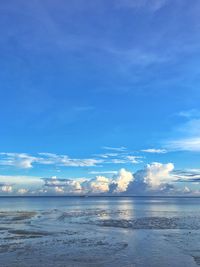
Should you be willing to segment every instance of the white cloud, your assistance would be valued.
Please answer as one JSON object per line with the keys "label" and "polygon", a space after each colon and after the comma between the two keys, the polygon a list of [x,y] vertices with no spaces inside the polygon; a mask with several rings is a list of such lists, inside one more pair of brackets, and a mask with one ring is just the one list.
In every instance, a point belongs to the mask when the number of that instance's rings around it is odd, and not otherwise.
{"label": "white cloud", "polygon": [[44,182],[44,186],[49,189],[54,188],[56,192],[60,192],[62,191],[66,193],[77,193],[82,190],[80,181],[78,180],[66,179],[54,177],[50,178],[43,178]]}
{"label": "white cloud", "polygon": [[134,181],[134,178],[131,172],[124,170],[126,169],[121,169],[118,173],[114,178],[112,182],[112,184],[116,185],[114,191],[112,192],[116,193],[125,192],[127,189],[129,184]]}
{"label": "white cloud", "polygon": [[113,175],[118,173],[116,172],[118,171],[91,171],[88,173],[96,175],[99,174],[113,174]]}
{"label": "white cloud", "polygon": [[0,153],[0,165],[5,166],[9,166],[17,168],[25,169],[29,169],[37,165],[52,165],[56,167],[56,168],[61,167],[87,167],[102,166],[101,164],[111,163],[114,164],[127,164],[131,163],[136,164],[142,162],[141,159],[143,157],[139,156],[129,155],[129,153],[125,151],[126,147],[114,148],[107,148],[106,149],[116,150],[121,152],[115,153],[108,153],[97,155],[93,158],[71,158],[67,155],[62,155],[51,153],[38,153],[35,155],[31,155],[24,153],[3,153],[5,152]]}
{"label": "white cloud", "polygon": [[186,194],[191,192],[191,190],[186,186],[185,185],[183,192],[186,193]]}
{"label": "white cloud", "polygon": [[196,152],[200,152],[200,137],[192,137],[190,138],[182,138],[175,140],[173,140],[166,142],[166,147],[167,145],[168,149],[180,151],[187,151]]}
{"label": "white cloud", "polygon": [[94,193],[110,193],[108,192],[117,193],[121,193],[126,191],[130,182],[132,182],[134,178],[133,177],[132,173],[124,169],[120,169],[113,177],[114,178],[108,178],[104,176],[97,176],[93,179],[84,181],[81,185],[82,185],[82,187],[85,192]]}
{"label": "white cloud", "polygon": [[29,155],[25,153],[6,153],[2,152],[4,153],[0,153],[0,165],[13,166],[18,168],[29,169],[27,168],[32,168],[32,165],[33,163],[38,161],[39,160],[35,157]]}
{"label": "white cloud", "polygon": [[136,163],[141,163],[142,162],[141,159],[142,158],[144,157],[140,156],[133,156],[129,155],[124,158],[127,159],[129,161],[131,162],[129,163],[138,164]]}
{"label": "white cloud", "polygon": [[59,165],[62,166],[66,166],[83,167],[87,167],[96,166],[98,164],[103,162],[102,160],[94,159],[70,159],[66,157],[66,158],[61,159],[61,161]]}
{"label": "white cloud", "polygon": [[173,175],[176,179],[177,177],[177,182],[184,182],[198,184],[200,181],[200,170],[198,169],[188,169],[184,170],[177,170],[173,172]]}
{"label": "white cloud", "polygon": [[13,189],[11,185],[5,185],[1,187],[2,192],[11,193]]}
{"label": "white cloud", "polygon": [[69,156],[65,155],[59,155],[51,153],[39,153],[40,156],[42,156],[42,160],[41,158],[39,162],[41,164],[53,164],[58,166],[62,166],[81,167],[88,167],[95,166],[98,164],[102,163],[104,161],[101,159],[94,159],[90,158],[84,159],[70,158]]}
{"label": "white cloud", "polygon": [[139,171],[134,174],[136,180],[139,180],[143,182],[149,187],[153,188],[157,188],[163,183],[167,183],[172,181],[174,176],[170,175],[174,168],[174,165],[171,163],[164,164],[156,162],[155,162],[151,164],[147,164],[145,168],[144,169]]}
{"label": "white cloud", "polygon": [[55,188],[55,192],[58,193],[64,193],[64,189],[65,188],[56,186]]}
{"label": "white cloud", "polygon": [[144,157],[140,156],[135,156],[131,155],[121,154],[121,155],[117,157],[119,158],[115,158],[109,159],[103,162],[105,163],[120,164],[137,164],[142,162],[142,160],[140,160]]}
{"label": "white cloud", "polygon": [[198,168],[190,168],[185,170],[189,171],[187,172],[192,172],[192,173],[196,172],[196,173],[200,174],[200,169]]}
{"label": "white cloud", "polygon": [[110,179],[103,176],[97,176],[93,179],[84,181],[82,184],[82,185],[84,192],[89,193],[107,193],[109,190]]}
{"label": "white cloud", "polygon": [[[144,195],[151,194],[149,195],[158,194],[193,194],[194,190],[190,189],[189,182],[198,191],[196,185],[199,185],[200,177],[199,170],[190,170],[192,171],[184,170],[180,171],[174,169],[173,163],[167,163],[165,164],[154,162],[146,165],[143,169],[137,171],[133,174],[129,171],[123,168],[116,173],[111,177],[109,177],[98,175],[92,179],[86,178],[79,178],[69,179],[53,177],[51,178],[44,178],[20,176],[0,176],[0,186],[2,194],[12,193],[14,195],[24,194],[31,195],[42,195],[73,194],[77,195],[82,194],[129,194]],[[185,189],[182,185],[186,186]],[[194,193],[198,195],[198,192]]]}
{"label": "white cloud", "polygon": [[180,123],[174,130],[172,133],[176,137],[165,141],[164,144],[167,149],[174,151],[183,151],[200,152],[200,112],[196,110],[191,110],[187,111],[181,112],[178,114],[184,118],[184,122]]}
{"label": "white cloud", "polygon": [[107,163],[120,164],[125,164],[128,162],[124,159],[120,158],[115,158],[117,159],[110,159],[112,160],[105,162]]}
{"label": "white cloud", "polygon": [[115,157],[119,156],[119,153],[105,153],[103,154],[99,154],[95,155],[95,156],[106,159],[111,157]]}
{"label": "white cloud", "polygon": [[113,147],[105,146],[101,148],[104,148],[102,149],[114,151],[123,152],[127,150],[127,148],[123,146],[119,147]]}
{"label": "white cloud", "polygon": [[159,149],[152,148],[148,149],[145,149],[141,150],[142,152],[149,153],[162,154],[167,153],[167,150],[165,149]]}
{"label": "white cloud", "polygon": [[172,182],[177,180],[177,178],[173,176],[172,172],[175,166],[171,163],[164,164],[156,162],[153,162],[155,163],[148,164],[142,169],[134,173],[134,181],[130,183],[127,189],[127,192],[131,194],[139,194],[143,195],[147,194],[168,193],[174,190],[174,186]]}
{"label": "white cloud", "polygon": [[40,177],[28,176],[18,176],[12,175],[14,176],[10,175],[0,175],[0,183],[19,184],[18,185],[22,184],[26,184],[30,186],[38,185],[40,185],[38,186],[43,185],[44,182],[43,181],[42,182]]}
{"label": "white cloud", "polygon": [[28,189],[20,188],[20,190],[19,188],[17,192],[21,195],[27,194],[29,190]]}
{"label": "white cloud", "polygon": [[12,166],[18,168],[28,169],[33,167],[33,164],[46,165],[64,166],[69,167],[67,166],[76,167],[90,167],[95,166],[103,162],[103,160],[102,159],[98,159],[88,158],[84,159],[70,158],[69,156],[65,155],[58,155],[50,153],[38,153],[39,156],[33,156],[23,153],[0,153],[0,165],[8,166]]}

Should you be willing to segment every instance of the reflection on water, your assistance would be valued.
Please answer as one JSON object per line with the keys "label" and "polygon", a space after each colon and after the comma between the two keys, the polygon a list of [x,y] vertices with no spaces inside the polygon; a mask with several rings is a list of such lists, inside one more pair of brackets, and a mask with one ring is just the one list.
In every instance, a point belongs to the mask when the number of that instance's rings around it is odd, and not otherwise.
{"label": "reflection on water", "polygon": [[26,266],[30,267],[39,266],[88,266],[124,266],[154,267],[177,266],[198,266],[200,262],[200,198],[165,198],[97,197],[43,197],[5,198],[1,197],[0,202],[0,255],[3,260],[2,267]]}

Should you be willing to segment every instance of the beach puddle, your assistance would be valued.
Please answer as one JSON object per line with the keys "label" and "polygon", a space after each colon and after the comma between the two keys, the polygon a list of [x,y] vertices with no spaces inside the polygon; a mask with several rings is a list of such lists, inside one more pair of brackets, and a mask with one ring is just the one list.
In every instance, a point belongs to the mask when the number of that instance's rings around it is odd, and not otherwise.
{"label": "beach puddle", "polygon": [[158,213],[138,210],[124,209],[124,204],[122,208],[83,208],[79,207],[67,209],[58,208],[49,209],[14,211],[4,211],[0,212],[0,241],[1,267],[66,267],[158,267],[166,267],[170,266],[177,267],[197,267],[200,263],[200,217],[195,213],[186,215],[185,211],[176,213],[174,212],[165,212],[166,216],[163,216],[163,211]]}
{"label": "beach puddle", "polygon": [[93,223],[100,226],[111,227],[126,228],[135,229],[151,229],[149,230],[157,229],[159,230],[164,229],[162,230],[171,229],[192,229],[199,230],[200,228],[200,217],[195,217],[197,218],[191,217],[174,218],[160,217],[142,217],[144,218],[140,218],[132,220],[116,220],[112,219],[106,220],[98,220],[95,222],[91,222]]}

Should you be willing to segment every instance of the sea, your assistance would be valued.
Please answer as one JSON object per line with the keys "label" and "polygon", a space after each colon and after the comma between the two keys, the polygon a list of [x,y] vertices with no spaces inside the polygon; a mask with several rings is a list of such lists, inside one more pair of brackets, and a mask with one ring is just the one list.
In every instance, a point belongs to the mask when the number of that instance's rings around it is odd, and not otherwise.
{"label": "sea", "polygon": [[190,267],[200,266],[200,198],[182,197],[125,197],[82,196],[78,197],[0,197],[0,267],[91,267]]}

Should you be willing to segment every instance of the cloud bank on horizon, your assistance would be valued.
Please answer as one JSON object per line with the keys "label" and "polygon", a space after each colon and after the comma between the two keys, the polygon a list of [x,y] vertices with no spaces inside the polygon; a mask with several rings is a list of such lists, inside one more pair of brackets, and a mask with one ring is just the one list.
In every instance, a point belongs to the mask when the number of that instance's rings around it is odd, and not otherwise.
{"label": "cloud bank on horizon", "polygon": [[31,179],[30,177],[0,176],[0,195],[30,195],[34,196],[43,195],[41,196],[50,195],[54,196],[59,195],[116,195],[163,195],[171,196],[180,195],[191,195],[200,196],[200,190],[196,189],[190,189],[190,187],[184,185],[183,187],[177,186],[178,183],[194,183],[199,185],[200,181],[200,170],[192,170],[183,172],[179,171],[174,171],[174,165],[171,163],[164,164],[156,162],[148,164],[142,169],[137,171],[133,174],[129,171],[123,168],[114,174],[111,178],[106,176],[98,175],[93,178],[80,178],[72,179],[52,177],[50,178],[43,178],[35,177]]}

